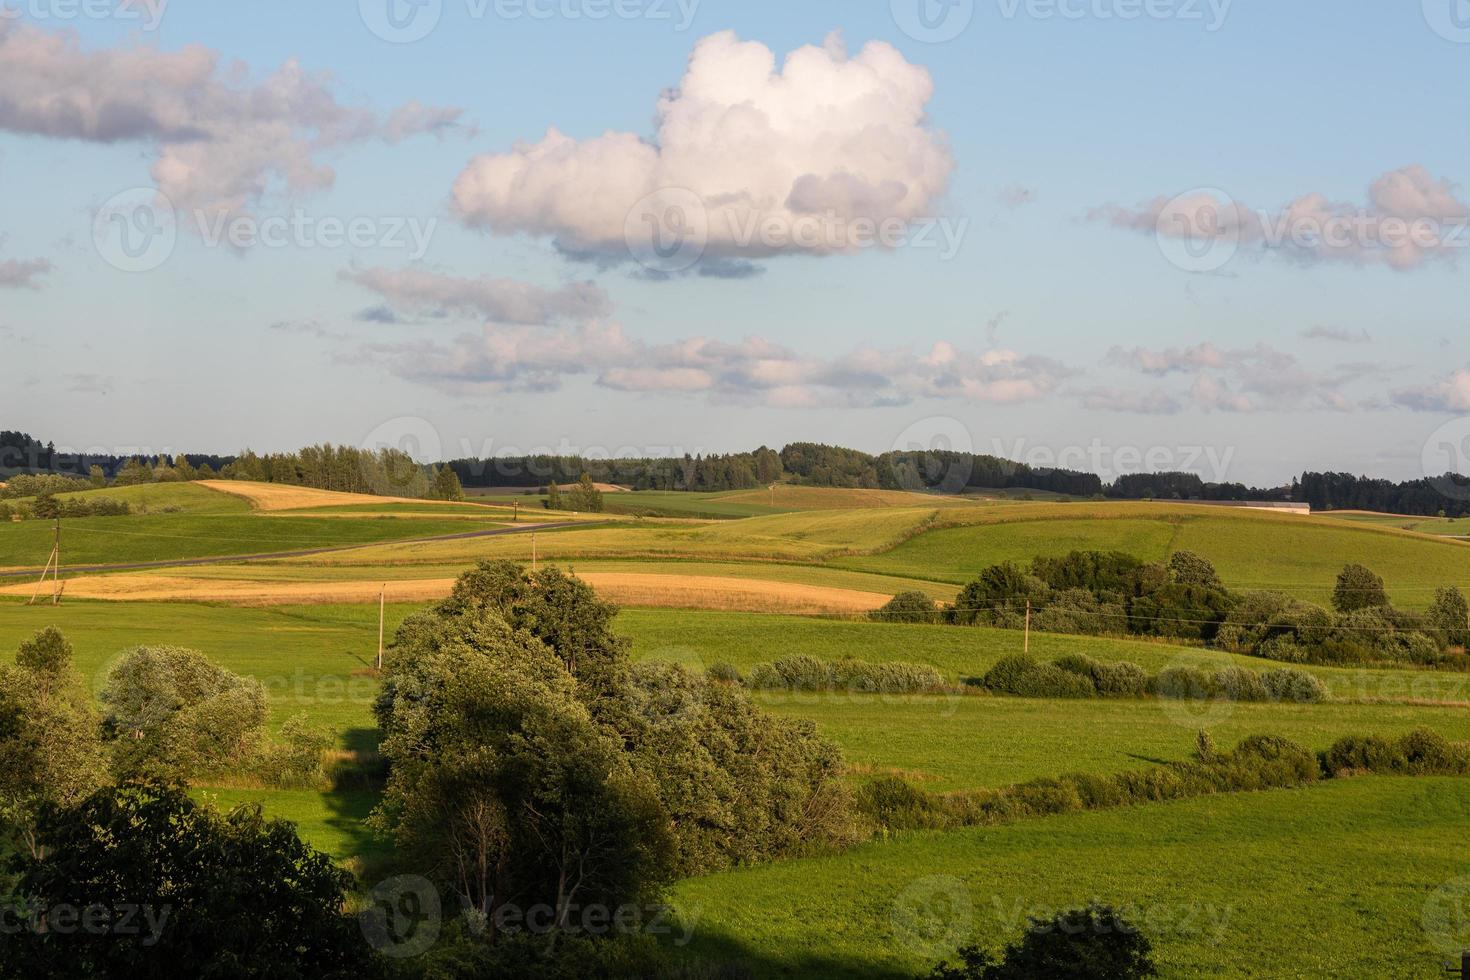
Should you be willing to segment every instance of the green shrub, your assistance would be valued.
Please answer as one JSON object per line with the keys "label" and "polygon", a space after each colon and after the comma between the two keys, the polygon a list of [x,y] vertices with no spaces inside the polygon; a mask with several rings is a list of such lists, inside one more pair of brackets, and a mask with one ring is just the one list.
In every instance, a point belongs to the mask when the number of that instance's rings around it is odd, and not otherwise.
{"label": "green shrub", "polygon": [[858,811],[877,827],[891,830],[943,828],[946,822],[942,809],[935,797],[894,776],[882,776],[863,784],[857,792],[855,802]]}
{"label": "green shrub", "polygon": [[1299,643],[1293,634],[1281,634],[1268,640],[1257,649],[1256,655],[1266,659],[1290,663],[1307,663],[1311,656],[1311,651]]}
{"label": "green shrub", "polygon": [[1370,608],[1388,606],[1389,602],[1383,579],[1362,564],[1348,564],[1339,575],[1333,594],[1334,608],[1343,613]]}
{"label": "green shrub", "polygon": [[261,778],[267,785],[277,788],[320,788],[326,783],[326,776],[323,766],[323,756],[333,743],[332,733],[311,725],[307,715],[302,713],[287,720],[281,728],[277,742],[263,751],[257,764],[257,770]]}
{"label": "green shrub", "polygon": [[1213,680],[1213,688],[1219,697],[1234,701],[1249,702],[1264,701],[1268,699],[1267,689],[1260,676],[1253,672],[1237,666],[1228,666],[1216,671]]}
{"label": "green shrub", "polygon": [[1077,785],[1069,780],[1042,778],[1009,788],[1009,794],[1020,810],[1029,815],[1046,815],[1070,812],[1083,809],[1083,802]]}
{"label": "green shrub", "polygon": [[1327,691],[1320,679],[1315,676],[1302,671],[1288,668],[1269,670],[1262,675],[1260,681],[1271,700],[1295,703],[1318,703],[1327,699]]}
{"label": "green shrub", "polygon": [[999,660],[984,677],[983,685],[993,692],[1025,697],[1048,698],[1085,698],[1095,696],[1096,689],[1091,679],[1062,669],[1054,664],[1043,664],[1026,655],[1010,655]]}
{"label": "green shrub", "polygon": [[710,665],[706,670],[706,677],[713,682],[740,684],[742,680],[740,673],[735,666],[727,662],[720,661]]}
{"label": "green shrub", "polygon": [[774,689],[796,691],[820,691],[832,689],[835,681],[833,671],[827,662],[808,655],[796,655],[778,660],[770,664],[759,664],[752,668],[748,680],[750,687],[758,689]]}
{"label": "green shrub", "polygon": [[1091,679],[1095,677],[1098,669],[1103,665],[1092,657],[1082,654],[1068,654],[1052,661],[1053,665],[1062,670],[1086,678]]}
{"label": "green shrub", "polygon": [[935,623],[940,621],[940,611],[936,602],[924,593],[916,591],[906,591],[896,595],[882,607],[868,615],[876,621],[892,623]]}
{"label": "green shrub", "polygon": [[1342,738],[1321,755],[1321,768],[1330,774],[1346,772],[1363,772],[1380,774],[1435,775],[1470,775],[1470,747],[1463,743],[1452,743],[1435,731],[1421,728],[1413,731],[1392,742],[1373,736],[1355,736]]}
{"label": "green shrub", "polygon": [[1160,697],[1183,700],[1201,700],[1216,696],[1213,675],[1206,671],[1192,666],[1170,666],[1159,672],[1155,681],[1156,691]]}
{"label": "green shrub", "polygon": [[1142,696],[1148,693],[1150,686],[1150,677],[1142,667],[1133,663],[1124,661],[1120,662],[1099,664],[1093,675],[1093,681],[1099,693],[1108,696]]}
{"label": "green shrub", "polygon": [[1463,775],[1470,767],[1470,757],[1464,745],[1450,743],[1440,734],[1432,730],[1420,728],[1408,733],[1399,740],[1399,747],[1407,765],[1408,772],[1415,775]]}
{"label": "green shrub", "polygon": [[1321,755],[1321,768],[1329,774],[1356,771],[1378,773],[1406,772],[1408,764],[1400,745],[1375,736],[1349,736],[1340,739]]}
{"label": "green shrub", "polygon": [[747,681],[749,687],[760,690],[827,691],[837,690],[864,693],[922,693],[944,689],[944,676],[933,666],[898,662],[876,664],[852,659],[829,663],[809,656],[801,655],[780,660],[770,664],[758,664],[751,668]]}
{"label": "green shrub", "polygon": [[1125,794],[1114,778],[1095,774],[1068,774],[1059,778],[1071,783],[1084,809],[1103,809],[1123,805],[1126,801]]}
{"label": "green shrub", "polygon": [[1020,654],[1010,654],[1002,657],[988,670],[983,679],[983,685],[993,691],[1004,693],[1010,693],[1021,684],[1023,677],[1041,667],[1040,662],[1028,655]]}

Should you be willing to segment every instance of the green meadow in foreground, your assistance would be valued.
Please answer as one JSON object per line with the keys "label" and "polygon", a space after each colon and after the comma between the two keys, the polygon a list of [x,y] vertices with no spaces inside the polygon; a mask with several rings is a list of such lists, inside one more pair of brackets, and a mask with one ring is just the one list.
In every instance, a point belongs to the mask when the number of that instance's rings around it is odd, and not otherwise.
{"label": "green meadow in foreground", "polygon": [[675,890],[675,903],[692,934],[689,955],[754,961],[760,977],[913,978],[959,945],[977,942],[993,949],[1020,933],[1026,914],[1102,900],[1129,910],[1150,936],[1164,977],[1428,977],[1441,975],[1443,954],[1470,942],[1461,917],[1457,934],[1425,931],[1425,909],[1461,908],[1468,889],[1449,884],[1466,873],[1463,842],[1470,831],[1470,779],[1363,777],[1303,789],[1231,795],[1108,811],[1053,816],[990,828],[907,834],[838,854],[725,873],[683,882]]}

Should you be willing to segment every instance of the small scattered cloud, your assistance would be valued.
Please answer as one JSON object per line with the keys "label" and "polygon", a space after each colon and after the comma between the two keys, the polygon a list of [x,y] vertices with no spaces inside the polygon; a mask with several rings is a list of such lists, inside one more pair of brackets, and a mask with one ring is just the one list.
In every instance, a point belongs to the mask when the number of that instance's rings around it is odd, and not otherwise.
{"label": "small scattered cloud", "polygon": [[1105,357],[1104,363],[1155,378],[1189,374],[1193,379],[1187,391],[1135,402],[1139,410],[1151,403],[1166,410],[1174,403],[1187,404],[1202,410],[1241,413],[1302,408],[1350,411],[1354,404],[1342,393],[1345,387],[1378,369],[1373,365],[1343,364],[1327,372],[1309,370],[1294,356],[1262,343],[1249,348],[1225,349],[1206,342],[1191,346],[1160,349],[1113,347]]}
{"label": "small scattered cloud", "polygon": [[106,395],[109,391],[116,388],[116,380],[111,376],[93,373],[77,373],[67,376],[68,390],[73,393]]}
{"label": "small scattered cloud", "polygon": [[341,277],[380,295],[386,303],[361,313],[358,318],[380,323],[400,323],[400,314],[438,318],[453,316],[481,319],[507,324],[545,325],[586,320],[604,316],[611,312],[611,302],[601,286],[586,280],[550,290],[514,279],[483,277],[474,279],[452,276],[417,267],[395,270],[377,268],[342,271]]}
{"label": "small scattered cloud", "polygon": [[0,260],[0,288],[39,290],[41,278],[53,271],[53,266],[50,261],[43,259],[17,260]]}
{"label": "small scattered cloud", "polygon": [[1117,412],[1150,415],[1174,415],[1184,410],[1185,404],[1176,396],[1159,388],[1146,391],[1108,387],[1094,387],[1080,390],[1076,394],[1081,405],[1088,410]]}
{"label": "small scattered cloud", "polygon": [[1422,386],[1399,389],[1392,393],[1393,404],[1416,411],[1448,413],[1459,413],[1470,412],[1470,369],[1461,369],[1452,373],[1448,378]]}
{"label": "small scattered cloud", "polygon": [[1336,202],[1319,192],[1305,193],[1278,210],[1253,208],[1206,189],[1170,198],[1160,196],[1135,207],[1110,205],[1091,210],[1087,218],[1120,229],[1188,242],[1192,252],[1248,246],[1260,254],[1280,254],[1306,263],[1334,261],[1365,265],[1379,264],[1400,271],[1419,269],[1433,260],[1452,261],[1470,245],[1470,205],[1456,195],[1454,183],[1432,174],[1419,164],[1382,174],[1369,185],[1366,204]]}
{"label": "small scattered cloud", "polygon": [[381,304],[364,309],[355,315],[356,320],[363,322],[391,325],[397,325],[403,322],[395,310],[386,304]]}
{"label": "small scattered cloud", "polygon": [[568,377],[588,376],[607,389],[625,392],[705,395],[720,401],[790,408],[867,407],[907,404],[919,398],[953,399],[992,404],[1024,402],[1048,396],[1072,373],[1060,362],[1007,350],[966,352],[941,342],[926,351],[861,349],[830,357],[804,354],[761,337],[749,337],[735,344],[698,336],[665,343],[650,343],[629,337],[620,325],[597,322],[552,330],[523,326],[488,325],[478,334],[464,334],[447,344],[424,342],[401,345],[373,345],[366,348],[403,377],[459,394],[556,391]]}
{"label": "small scattered cloud", "polygon": [[1300,332],[1300,336],[1304,339],[1350,344],[1371,343],[1373,338],[1366,329],[1354,330],[1318,325]]}
{"label": "small scattered cloud", "polygon": [[1034,202],[1036,198],[1036,190],[1019,184],[1012,184],[1001,189],[997,194],[997,199],[1004,208],[1015,210],[1024,207]]}

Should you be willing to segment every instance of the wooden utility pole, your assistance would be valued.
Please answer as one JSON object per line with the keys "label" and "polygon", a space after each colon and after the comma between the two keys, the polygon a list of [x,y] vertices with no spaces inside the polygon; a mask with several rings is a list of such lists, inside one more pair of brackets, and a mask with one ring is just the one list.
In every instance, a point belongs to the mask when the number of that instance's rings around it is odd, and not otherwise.
{"label": "wooden utility pole", "polygon": [[61,519],[58,515],[56,522],[53,549],[28,605],[34,605],[37,601],[48,574],[53,576],[53,592],[52,597],[53,605],[59,605],[62,591],[59,575],[61,559]]}
{"label": "wooden utility pole", "polygon": [[1024,642],[1024,652],[1029,654],[1029,640],[1032,606],[1028,599],[1026,608]]}
{"label": "wooden utility pole", "polygon": [[519,500],[513,500],[513,522],[518,524],[519,518]]}
{"label": "wooden utility pole", "polygon": [[383,669],[384,653],[384,627],[386,583],[385,583],[380,594],[380,610],[378,643],[377,664],[377,669],[380,673]]}

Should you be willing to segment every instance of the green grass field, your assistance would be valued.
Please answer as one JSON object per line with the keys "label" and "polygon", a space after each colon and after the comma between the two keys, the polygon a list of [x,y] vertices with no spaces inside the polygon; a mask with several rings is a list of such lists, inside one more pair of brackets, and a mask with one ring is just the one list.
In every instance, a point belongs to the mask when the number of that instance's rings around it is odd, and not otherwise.
{"label": "green grass field", "polygon": [[1372,514],[1361,512],[1326,512],[1323,516],[1335,519],[1378,526],[1414,531],[1425,534],[1461,537],[1470,536],[1470,518],[1430,518],[1396,515]]}
{"label": "green grass field", "polygon": [[[115,656],[138,645],[178,645],[200,650],[215,662],[235,672],[263,681],[271,697],[271,726],[304,711],[316,724],[336,730],[344,748],[375,741],[370,708],[378,686],[372,678],[353,675],[372,664],[376,653],[377,607],[365,605],[240,608],[181,603],[138,603],[67,602],[60,606],[27,607],[22,600],[0,600],[0,659],[10,660],[21,641],[47,626],[59,627],[74,645],[77,667],[98,690]],[[389,606],[386,611],[389,633],[419,606]]]}
{"label": "green grass field", "polygon": [[1349,734],[1401,735],[1420,727],[1431,727],[1456,740],[1470,740],[1470,713],[1462,707],[1431,707],[1406,705],[1189,703],[1155,700],[1052,700],[973,696],[898,696],[782,693],[757,695],[757,701],[780,714],[811,719],[840,748],[859,776],[867,772],[895,772],[932,790],[993,788],[1069,771],[1105,774],[1190,758],[1199,729],[1208,729],[1223,746],[1252,734],[1277,733],[1316,751]]}
{"label": "green grass field", "polygon": [[[848,657],[876,662],[903,661],[933,665],[953,683],[981,675],[1002,656],[1021,652],[1023,637],[1018,631],[976,627],[926,626],[728,612],[629,609],[621,613],[616,628],[634,641],[635,657],[679,661],[696,670],[722,660],[742,669],[793,654],[806,654],[830,661]],[[1145,639],[1032,633],[1031,654],[1044,660],[1077,653],[1108,661],[1128,660],[1154,672],[1170,666],[1192,665],[1215,669],[1232,665],[1259,671],[1281,666],[1273,661]],[[1299,667],[1320,678],[1334,698],[1352,701],[1470,701],[1470,674],[1414,670],[1338,668],[1307,665]]]}
{"label": "green grass field", "polygon": [[[693,941],[673,952],[749,962],[754,976],[914,977],[965,941],[995,946],[1016,932],[1024,913],[1100,899],[1138,910],[1166,976],[1428,976],[1440,968],[1420,911],[1442,883],[1467,872],[1459,851],[1470,828],[1470,780],[1362,778],[1313,787],[1031,820],[995,828],[901,835],[840,853],[679,882],[671,892]],[[912,507],[910,496],[781,488],[775,513],[755,495],[660,495],[681,520],[614,518],[598,525],[536,534],[537,556],[585,572],[640,572],[758,579],[878,592],[917,588],[943,600],[987,564],[1085,548],[1123,550],[1157,562],[1178,548],[1201,552],[1238,588],[1277,588],[1324,603],[1341,565],[1360,560],[1383,575],[1396,602],[1423,606],[1439,584],[1470,586],[1470,553],[1464,544],[1349,520],[1281,517],[1156,504],[941,502]],[[1398,735],[1422,725],[1470,741],[1470,674],[1310,667],[1337,700],[1315,705],[1020,699],[970,693],[918,696],[759,693],[755,700],[776,714],[807,718],[842,749],[853,781],[892,772],[934,792],[993,787],[1071,771],[1110,773],[1188,758],[1203,727],[1225,746],[1248,734],[1277,733],[1319,750],[1344,734]],[[530,558],[529,536],[421,544],[401,539],[459,532],[504,521],[504,512],[425,503],[334,506],[284,515],[253,512],[244,501],[199,487],[179,484],[112,490],[148,513],[65,522],[67,564],[116,563],[352,545],[351,551],[281,561],[170,570],[185,578],[385,582],[454,576],[480,557]],[[186,645],[268,686],[273,728],[299,712],[335,731],[340,749],[372,750],[377,608],[371,604],[245,608],[201,604],[68,602],[56,608],[0,598],[0,661],[42,626],[64,629],[94,690],[119,652],[142,643]],[[725,612],[625,609],[615,622],[637,659],[677,661],[699,671],[720,660],[745,668],[793,654],[932,664],[957,686],[1023,645],[1016,631]],[[370,876],[391,863],[392,849],[364,827],[374,791],[257,790],[203,786],[195,795],[224,807],[257,801],[347,866]],[[1148,640],[1035,634],[1030,643],[1038,658],[1077,653],[1159,669],[1181,663],[1271,669],[1271,662]],[[51,544],[48,524],[0,524],[0,565],[40,565]],[[914,909],[936,895],[961,912],[926,935],[913,931]],[[388,634],[419,605],[388,605]]]}
{"label": "green grass field", "polygon": [[248,502],[241,498],[192,483],[179,482],[106,488],[59,495],[60,500],[86,500],[107,499],[123,501],[129,504],[135,514],[164,512],[194,514],[237,514],[249,512],[251,508]]}
{"label": "green grass field", "polygon": [[832,562],[843,567],[960,583],[971,580],[983,567],[1003,561],[1027,561],[1039,555],[1058,555],[1073,550],[1123,551],[1151,561],[1163,561],[1175,550],[1194,550],[1214,562],[1227,584],[1235,588],[1283,590],[1317,602],[1328,601],[1336,575],[1348,562],[1364,562],[1386,579],[1392,596],[1405,607],[1424,607],[1437,587],[1451,584],[1470,589],[1470,551],[1465,544],[1324,519],[1231,513],[1201,513],[1202,508],[1172,509],[1151,505],[1032,505],[1026,511],[996,508],[1006,522],[947,528],[922,533],[884,553],[836,558]]}
{"label": "green grass field", "polygon": [[[1131,911],[1152,940],[1164,977],[1432,977],[1441,975],[1441,951],[1423,925],[1426,904],[1442,886],[1466,874],[1462,843],[1470,830],[1470,780],[1374,778],[1336,781],[1309,789],[1234,795],[1128,809],[1056,816],[994,828],[913,834],[861,846],[846,853],[742,870],[684,882],[675,890],[675,903],[693,936],[687,954],[753,962],[760,977],[909,978],[924,974],[938,957],[969,941],[995,948],[1020,934],[1026,912],[1077,906],[1099,898]],[[1470,940],[1461,919],[1459,934],[1438,939],[1455,949]],[[1448,890],[1463,909],[1463,888]]]}
{"label": "green grass field", "polygon": [[[70,519],[63,521],[63,561],[66,566],[117,564],[264,553],[373,544],[388,541],[456,534],[475,529],[461,520],[444,517],[388,517],[355,520],[330,517],[282,517],[253,513],[231,514],[182,513]],[[0,524],[0,568],[42,568],[51,552],[54,530],[50,521],[27,521]]]}
{"label": "green grass field", "polygon": [[[860,511],[814,511],[709,523],[673,523],[622,519],[621,524],[565,529],[539,536],[541,556],[549,560],[572,560],[584,558],[657,558],[816,562],[840,555],[889,549],[925,528],[939,513],[933,509],[897,508]],[[362,565],[467,562],[483,557],[529,558],[527,543],[505,540],[384,545],[311,561],[317,563]]]}

